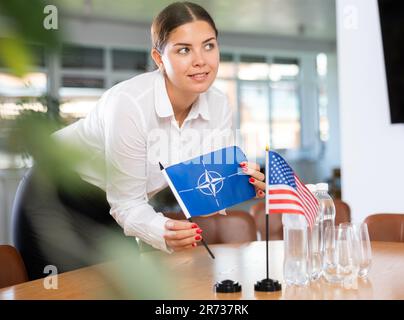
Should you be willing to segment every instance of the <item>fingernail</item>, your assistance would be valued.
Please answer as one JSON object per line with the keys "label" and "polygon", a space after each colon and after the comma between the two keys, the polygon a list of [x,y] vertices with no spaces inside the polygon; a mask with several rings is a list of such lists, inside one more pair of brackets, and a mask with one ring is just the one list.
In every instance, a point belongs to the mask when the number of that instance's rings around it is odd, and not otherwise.
{"label": "fingernail", "polygon": [[197,243],[192,243],[192,246],[195,247],[197,246]]}
{"label": "fingernail", "polygon": [[193,228],[197,228],[198,227],[197,224],[194,223],[194,225],[193,223],[191,227]]}
{"label": "fingernail", "polygon": [[195,231],[199,234],[201,234],[203,232],[202,229],[200,229],[200,228]]}
{"label": "fingernail", "polygon": [[259,194],[262,195],[265,193],[261,190],[259,190]]}
{"label": "fingernail", "polygon": [[251,177],[250,179],[249,177],[249,182],[254,183],[255,181],[255,179]]}
{"label": "fingernail", "polygon": [[243,167],[242,170],[243,172],[247,172],[248,170],[248,168],[247,167]]}
{"label": "fingernail", "polygon": [[241,167],[245,167],[246,165],[247,164],[243,162],[241,163],[240,164]]}
{"label": "fingernail", "polygon": [[196,235],[198,236],[195,236],[195,240],[201,240],[201,236],[200,235]]}
{"label": "fingernail", "polygon": [[166,223],[166,227],[168,228],[172,228],[174,226],[174,222],[170,220],[169,219]]}

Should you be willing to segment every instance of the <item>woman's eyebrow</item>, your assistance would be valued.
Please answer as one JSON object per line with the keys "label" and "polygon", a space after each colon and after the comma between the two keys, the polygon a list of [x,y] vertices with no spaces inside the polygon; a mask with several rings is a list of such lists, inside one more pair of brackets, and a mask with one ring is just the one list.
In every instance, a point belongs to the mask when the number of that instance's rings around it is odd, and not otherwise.
{"label": "woman's eyebrow", "polygon": [[212,40],[216,40],[216,37],[212,37],[208,39],[203,41],[202,43],[204,43],[208,42]]}
{"label": "woman's eyebrow", "polygon": [[174,44],[174,46],[193,46],[191,44],[185,43],[178,43]]}
{"label": "woman's eyebrow", "polygon": [[[178,43],[174,44],[174,46],[192,46],[192,44],[186,43]],[[203,41],[202,43],[206,43],[212,40],[216,40],[216,37],[213,37],[209,38]]]}

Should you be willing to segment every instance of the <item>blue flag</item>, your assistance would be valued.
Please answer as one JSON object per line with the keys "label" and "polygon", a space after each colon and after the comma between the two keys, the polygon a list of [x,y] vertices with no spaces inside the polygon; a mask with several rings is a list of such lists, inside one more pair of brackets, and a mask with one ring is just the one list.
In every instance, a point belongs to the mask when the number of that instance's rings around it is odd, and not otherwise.
{"label": "blue flag", "polygon": [[247,159],[241,149],[235,146],[218,150],[166,168],[163,171],[169,185],[181,207],[187,217],[209,214],[227,208],[255,197],[255,189],[249,182],[249,176],[244,174],[241,169],[239,164]]}

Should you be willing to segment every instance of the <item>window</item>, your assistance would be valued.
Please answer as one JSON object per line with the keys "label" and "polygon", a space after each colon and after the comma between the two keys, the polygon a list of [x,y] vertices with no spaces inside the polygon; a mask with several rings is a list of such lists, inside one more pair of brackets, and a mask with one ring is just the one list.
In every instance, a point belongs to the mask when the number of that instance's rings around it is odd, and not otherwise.
{"label": "window", "polygon": [[[104,91],[99,83],[100,79],[96,80],[93,79],[89,81],[85,79],[78,79],[78,82],[74,83],[70,85],[70,83],[65,83],[66,86],[61,88],[59,91],[60,99],[60,104],[59,108],[61,117],[68,123],[72,123],[78,119],[83,118],[87,115],[90,110],[94,107]],[[79,83],[84,83],[84,86],[80,87],[74,86]]]}
{"label": "window", "polygon": [[148,62],[148,54],[144,51],[119,50],[114,49],[112,52],[113,70],[131,70],[144,72],[147,70]]}
{"label": "window", "polygon": [[95,48],[75,46],[64,46],[62,52],[61,59],[63,68],[76,69],[104,69],[104,50],[100,48]]}
{"label": "window", "polygon": [[273,61],[269,67],[269,77],[271,81],[276,82],[282,80],[296,80],[299,73],[299,64],[297,59],[278,58],[274,58]]}
{"label": "window", "polygon": [[26,74],[24,77],[20,78],[7,73],[3,72],[0,75],[0,118],[5,119],[12,119],[19,115],[22,110],[32,110],[45,112],[46,108],[38,101],[38,98],[46,93],[46,87],[47,83],[46,74],[43,72],[33,72]]}
{"label": "window", "polygon": [[224,93],[226,93],[230,107],[232,108],[232,112],[233,112],[235,116],[237,112],[237,84],[235,80],[217,79],[216,79],[214,83],[214,86]]}
{"label": "window", "polygon": [[96,104],[99,98],[99,94],[92,94],[94,95],[88,94],[87,96],[82,93],[82,95],[75,95],[69,94],[69,96],[61,98],[60,111],[60,115],[66,122],[71,123],[75,121],[80,118],[84,118],[88,113]]}
{"label": "window", "polygon": [[62,87],[65,88],[104,88],[104,79],[102,78],[91,77],[75,76],[63,76],[62,79]]}
{"label": "window", "polygon": [[30,96],[39,96],[45,94],[47,82],[46,75],[44,72],[32,72],[25,75],[21,78],[12,75],[4,72],[0,73],[0,95],[3,96],[13,97]]}
{"label": "window", "polygon": [[269,71],[269,66],[266,61],[266,58],[262,56],[253,56],[241,55],[240,60],[238,71],[238,78],[244,80],[264,80],[268,79]]}
{"label": "window", "polygon": [[285,82],[275,82],[270,84],[271,90],[271,136],[271,146],[276,149],[298,149],[300,146],[300,134],[301,130],[300,121],[300,113],[298,97],[298,91],[296,83],[283,81]]}
{"label": "window", "polygon": [[217,78],[222,79],[235,79],[236,75],[237,65],[234,61],[234,56],[230,54],[221,54],[220,59],[220,63]]}
{"label": "window", "polygon": [[151,63],[148,50],[144,50],[108,48],[100,48],[66,45],[63,50],[61,58],[61,86],[59,90],[60,102],[60,114],[68,123],[76,121],[77,119],[85,117],[94,106],[105,90],[122,81],[130,78],[140,73],[148,71]]}
{"label": "window", "polygon": [[316,62],[318,81],[318,102],[319,124],[320,140],[324,142],[328,141],[329,137],[329,122],[327,108],[328,110],[328,99],[326,79],[327,75],[327,55],[323,53],[319,53],[316,58]]}
{"label": "window", "polygon": [[254,158],[257,157],[264,157],[265,146],[269,143],[268,138],[270,131],[269,105],[269,91],[265,82],[242,81],[240,84],[240,130],[243,147],[247,155]]}
{"label": "window", "polygon": [[263,161],[265,148],[267,144],[276,149],[294,149],[298,150],[301,146],[301,109],[299,83],[301,81],[299,59],[291,57],[285,57],[253,55],[222,54],[218,75],[215,85],[228,95],[230,104],[234,106],[235,113],[240,115],[234,120],[235,127],[240,129],[241,139],[247,156]]}

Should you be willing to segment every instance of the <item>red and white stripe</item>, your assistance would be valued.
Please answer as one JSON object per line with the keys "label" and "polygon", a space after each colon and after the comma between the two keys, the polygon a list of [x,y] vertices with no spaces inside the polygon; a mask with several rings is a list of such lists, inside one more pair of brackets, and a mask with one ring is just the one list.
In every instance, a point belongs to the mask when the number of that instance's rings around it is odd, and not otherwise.
{"label": "red and white stripe", "polygon": [[268,186],[267,202],[268,206],[268,213],[273,214],[285,213],[286,214],[301,214],[305,216],[310,228],[314,223],[318,209],[318,201],[314,196],[304,185],[296,175],[294,175],[297,187],[296,189],[287,185],[281,184]]}

